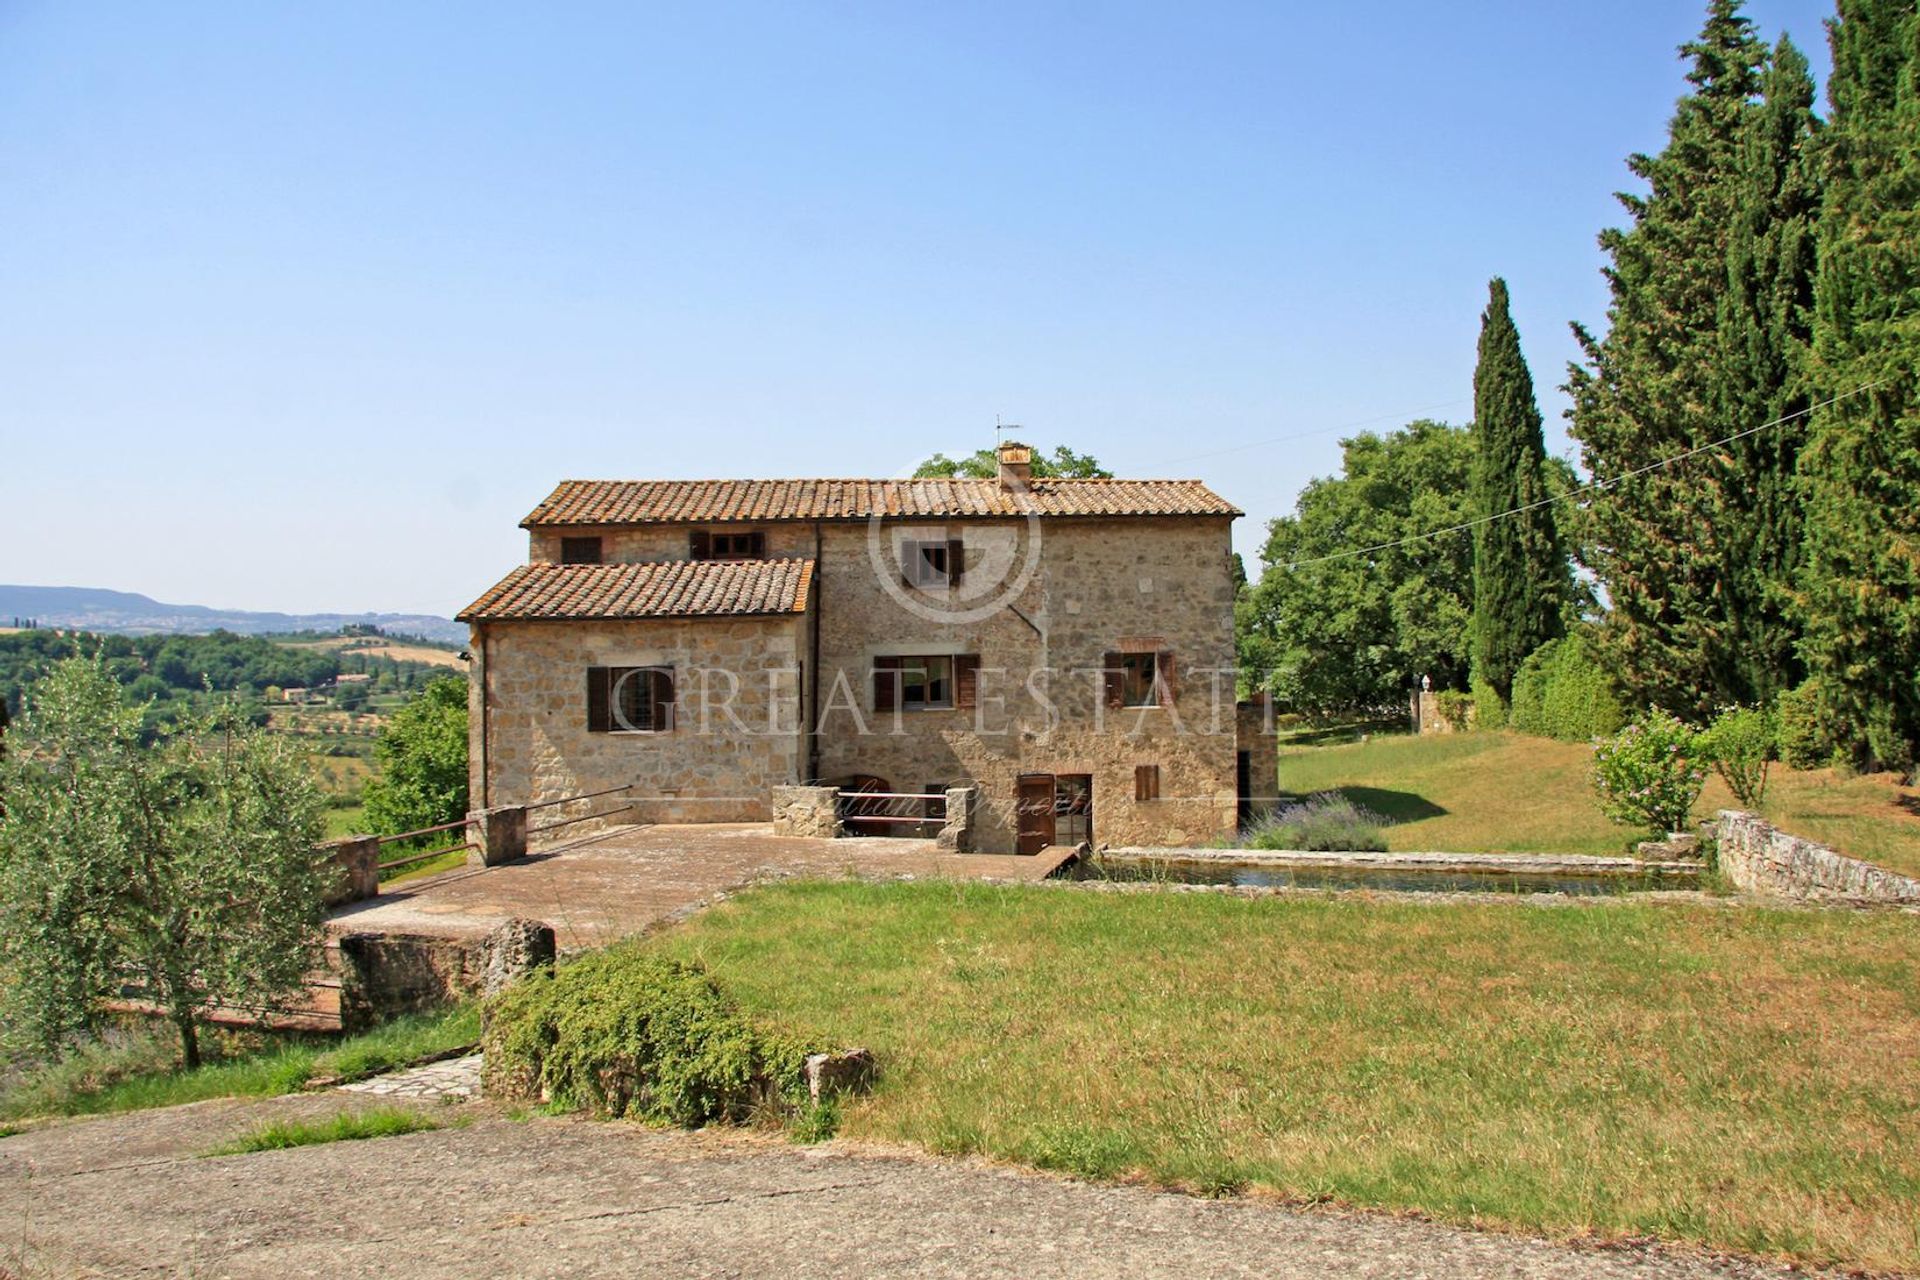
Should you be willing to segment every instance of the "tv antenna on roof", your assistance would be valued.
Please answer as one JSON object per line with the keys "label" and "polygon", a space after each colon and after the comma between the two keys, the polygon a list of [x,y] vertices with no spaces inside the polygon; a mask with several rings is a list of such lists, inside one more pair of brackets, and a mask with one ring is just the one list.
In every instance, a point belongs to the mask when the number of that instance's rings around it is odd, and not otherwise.
{"label": "tv antenna on roof", "polygon": [[1004,442],[1005,434],[1009,431],[1016,431],[1020,429],[1020,424],[1004,423],[1000,414],[996,413],[995,431],[996,435],[996,448]]}

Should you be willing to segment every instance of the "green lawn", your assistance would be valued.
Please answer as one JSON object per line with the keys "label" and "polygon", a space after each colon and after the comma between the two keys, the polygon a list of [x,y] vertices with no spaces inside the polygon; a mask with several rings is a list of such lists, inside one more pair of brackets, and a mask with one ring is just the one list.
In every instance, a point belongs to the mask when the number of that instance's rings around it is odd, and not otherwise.
{"label": "green lawn", "polygon": [[655,944],[704,963],[752,1011],[823,1046],[870,1045],[883,1065],[877,1091],[845,1106],[840,1132],[1114,1178],[1135,1177],[1209,1193],[1242,1190],[1424,1212],[1449,1221],[1612,1236],[1647,1235],[1872,1269],[1920,1267],[1920,928],[1908,916],[1637,903],[1585,908],[1096,892],[973,885],[802,883],[760,889],[715,907]]}
{"label": "green lawn", "polygon": [[[1291,794],[1335,790],[1395,821],[1385,834],[1394,851],[1516,852],[1619,854],[1644,835],[1609,823],[1600,813],[1588,781],[1592,753],[1587,745],[1505,733],[1377,737],[1363,743],[1286,749],[1280,758],[1280,787]],[[1920,796],[1890,775],[1844,777],[1830,770],[1799,772],[1775,765],[1763,812],[1780,827],[1906,874],[1920,875]],[[1723,783],[1713,776],[1694,811],[1699,818],[1736,803]]]}
{"label": "green lawn", "polygon": [[451,1010],[401,1018],[359,1035],[328,1040],[311,1036],[211,1032],[202,1038],[211,1060],[192,1072],[180,1069],[177,1039],[171,1029],[155,1021],[128,1021],[103,1040],[52,1064],[14,1073],[0,1089],[0,1118],[95,1114],[142,1109],[233,1096],[264,1097],[299,1091],[311,1078],[368,1076],[414,1059],[476,1042],[479,1038],[479,1006],[470,1003]]}

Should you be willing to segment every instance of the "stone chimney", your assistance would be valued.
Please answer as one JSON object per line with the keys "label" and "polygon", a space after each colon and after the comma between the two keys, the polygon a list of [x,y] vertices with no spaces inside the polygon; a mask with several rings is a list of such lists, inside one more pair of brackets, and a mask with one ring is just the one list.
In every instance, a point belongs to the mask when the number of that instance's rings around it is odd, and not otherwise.
{"label": "stone chimney", "polygon": [[1031,477],[1032,448],[1021,443],[1009,441],[999,445],[997,452],[999,485],[1004,490],[1024,490],[1028,487]]}

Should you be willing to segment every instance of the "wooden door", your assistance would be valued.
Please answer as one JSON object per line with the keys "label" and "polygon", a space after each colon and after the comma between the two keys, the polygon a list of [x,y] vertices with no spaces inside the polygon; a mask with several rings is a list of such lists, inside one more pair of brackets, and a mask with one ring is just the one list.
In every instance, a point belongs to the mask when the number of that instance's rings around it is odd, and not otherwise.
{"label": "wooden door", "polygon": [[1021,775],[1017,780],[1016,793],[1017,833],[1016,852],[1022,855],[1036,854],[1055,842],[1055,780],[1051,774]]}

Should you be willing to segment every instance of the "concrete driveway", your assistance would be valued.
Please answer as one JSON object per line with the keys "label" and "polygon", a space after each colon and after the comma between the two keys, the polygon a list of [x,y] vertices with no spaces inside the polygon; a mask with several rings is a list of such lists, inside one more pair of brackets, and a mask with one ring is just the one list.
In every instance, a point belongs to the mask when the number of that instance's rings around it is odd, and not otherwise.
{"label": "concrete driveway", "polygon": [[972,1277],[1577,1277],[1675,1280],[1786,1274],[1770,1268],[1646,1248],[1600,1249],[1456,1229],[1385,1216],[1297,1210],[1248,1200],[1205,1200],[835,1143],[812,1148],[739,1132],[665,1133],[630,1125],[550,1118],[512,1120],[484,1103],[426,1107],[432,1115],[464,1122],[432,1132],[224,1158],[197,1154],[263,1121],[392,1103],[338,1091],[255,1102],[227,1101],[59,1124],[0,1140],[0,1269],[22,1276],[359,1277],[905,1276]]}

